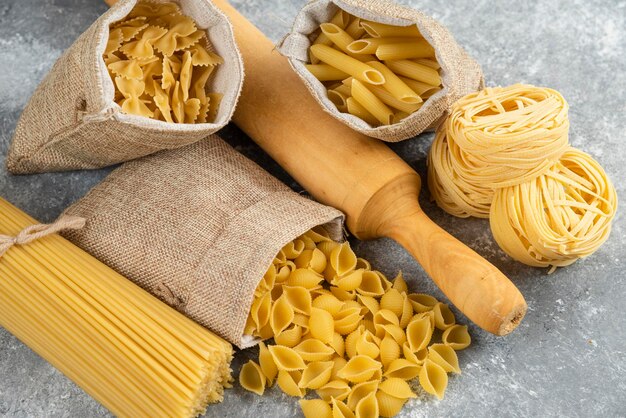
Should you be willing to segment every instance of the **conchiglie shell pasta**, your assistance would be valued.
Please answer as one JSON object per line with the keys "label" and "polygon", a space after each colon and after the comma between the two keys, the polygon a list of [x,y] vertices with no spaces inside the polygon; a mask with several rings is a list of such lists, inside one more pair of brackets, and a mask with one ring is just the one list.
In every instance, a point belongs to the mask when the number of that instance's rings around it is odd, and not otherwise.
{"label": "conchiglie shell pasta", "polygon": [[332,341],[329,345],[335,350],[336,354],[342,357],[344,356],[345,352],[345,342],[343,337],[339,333],[335,332],[333,336],[333,340]]}
{"label": "conchiglie shell pasta", "polygon": [[316,393],[326,402],[331,402],[332,398],[342,401],[346,399],[351,392],[351,389],[348,383],[343,380],[333,380],[318,389],[317,389]]}
{"label": "conchiglie shell pasta", "polygon": [[306,389],[301,388],[297,385],[300,380],[302,375],[301,371],[294,371],[290,372],[282,370],[279,370],[277,381],[277,383],[280,388],[285,394],[296,397],[304,397],[306,394]]}
{"label": "conchiglie shell pasta", "polygon": [[419,379],[421,385],[425,391],[433,395],[437,396],[438,399],[443,399],[448,382],[447,372],[440,366],[432,361],[427,359],[424,364],[420,372]]}
{"label": "conchiglie shell pasta", "polygon": [[341,310],[343,306],[343,302],[333,295],[331,294],[324,294],[315,298],[312,303],[312,306],[316,308],[322,309],[328,312],[333,316],[337,314]]}
{"label": "conchiglie shell pasta", "polygon": [[271,309],[271,297],[269,293],[266,293],[263,297],[259,299],[255,299],[252,305],[250,314],[258,329],[263,328],[269,321]]}
{"label": "conchiglie shell pasta", "polygon": [[320,284],[323,279],[324,278],[313,271],[308,269],[300,269],[298,268],[292,272],[286,282],[287,285],[297,287],[303,287],[307,289],[311,289],[315,287]]}
{"label": "conchiglie shell pasta", "polygon": [[401,399],[390,395],[385,392],[379,390],[376,394],[376,398],[378,403],[380,416],[385,417],[393,417],[397,415],[407,401],[406,399]]}
{"label": "conchiglie shell pasta", "polygon": [[354,413],[341,401],[334,399],[332,400],[333,412],[333,418],[356,418]]}
{"label": "conchiglie shell pasta", "polygon": [[300,407],[305,418],[333,418],[332,410],[331,406],[325,401],[321,399],[313,399],[309,400],[299,400]]}
{"label": "conchiglie shell pasta", "polygon": [[389,378],[382,382],[379,386],[379,390],[397,398],[405,399],[412,398],[416,398],[417,396],[411,389],[407,382],[405,380],[398,378]]}
{"label": "conchiglie shell pasta", "polygon": [[392,378],[399,378],[405,380],[409,380],[413,379],[418,376],[421,369],[421,367],[415,363],[407,359],[403,358],[399,358],[394,360],[388,365],[387,370],[384,374],[385,377]]}
{"label": "conchiglie shell pasta", "polygon": [[359,294],[367,296],[378,297],[383,295],[385,291],[385,288],[381,279],[380,275],[373,271],[364,271],[361,283],[357,291]]}
{"label": "conchiglie shell pasta", "polygon": [[455,317],[448,305],[441,303],[437,303],[434,308],[433,311],[435,315],[435,327],[441,330],[444,330],[454,325],[455,323]]}
{"label": "conchiglie shell pasta", "polygon": [[375,359],[381,354],[381,350],[375,340],[377,338],[368,331],[364,331],[359,337],[356,343],[356,355],[364,355],[369,357]]}
{"label": "conchiglie shell pasta", "polygon": [[372,314],[372,318],[377,313],[380,308],[379,303],[374,297],[361,295],[359,295],[361,294],[357,295],[357,299],[362,305],[366,307],[368,311]]}
{"label": "conchiglie shell pasta", "polygon": [[354,385],[349,394],[347,404],[350,409],[354,410],[360,401],[366,397],[371,393],[374,393],[378,390],[379,380],[373,380]]}
{"label": "conchiglie shell pasta", "polygon": [[408,324],[410,321],[413,315],[413,308],[411,303],[406,294],[403,294],[403,308],[402,313],[400,317],[399,323],[400,327],[404,329]]}
{"label": "conchiglie shell pasta", "polygon": [[299,257],[294,260],[295,263],[298,268],[309,268],[313,269],[316,273],[322,274],[326,268],[327,264],[327,260],[325,256],[319,249],[315,248],[311,250],[305,250],[301,253]]}
{"label": "conchiglie shell pasta", "polygon": [[311,294],[309,290],[303,287],[283,286],[283,293],[294,311],[300,313],[304,314],[309,315],[311,310],[312,305],[312,301]]}
{"label": "conchiglie shell pasta", "polygon": [[398,343],[391,336],[387,334],[382,340],[380,344],[380,360],[385,368],[393,361],[400,357],[400,347]]}
{"label": "conchiglie shell pasta", "polygon": [[420,313],[432,310],[437,303],[439,303],[435,298],[429,295],[423,294],[418,294],[414,293],[408,295],[409,299],[411,302],[415,313]]}
{"label": "conchiglie shell pasta", "polygon": [[338,375],[339,371],[346,365],[348,361],[343,357],[335,357],[331,360],[334,362],[334,366],[331,375],[331,379],[333,380],[337,380],[341,379]]}
{"label": "conchiglie shell pasta", "polygon": [[337,287],[331,287],[331,292],[335,297],[341,301],[344,301],[355,300],[357,295],[356,291],[348,291],[341,289]]}
{"label": "conchiglie shell pasta", "polygon": [[279,334],[274,336],[275,344],[281,345],[292,348],[299,344],[302,338],[302,327],[294,324],[294,325]]}
{"label": "conchiglie shell pasta", "polygon": [[276,365],[279,370],[290,371],[301,370],[305,368],[306,366],[301,356],[295,350],[288,347],[282,346],[270,346],[269,350],[273,358]]}
{"label": "conchiglie shell pasta", "polygon": [[348,273],[342,277],[336,277],[331,280],[331,284],[343,290],[348,291],[352,291],[356,289],[360,286],[362,279],[363,274],[363,270],[355,270],[349,273]]}
{"label": "conchiglie shell pasta", "polygon": [[453,348],[447,345],[443,344],[432,344],[428,349],[429,352],[428,359],[432,361],[440,366],[447,372],[452,372],[458,374],[462,373],[461,372],[459,365],[457,354]]}
{"label": "conchiglie shell pasta", "polygon": [[360,315],[360,310],[356,308],[352,308],[340,311],[335,317],[334,328],[335,326],[335,331],[342,335],[350,334],[353,331],[359,326],[362,319],[362,315]]}
{"label": "conchiglie shell pasta", "polygon": [[402,272],[400,270],[397,275],[395,279],[393,281],[392,287],[397,290],[401,293],[403,292],[406,293],[408,292],[408,287],[406,282],[404,279]]}
{"label": "conchiglie shell pasta", "polygon": [[289,326],[292,322],[294,318],[294,310],[284,294],[274,303],[271,310],[270,323],[274,335],[278,335]]}
{"label": "conchiglie shell pasta", "polygon": [[442,342],[447,345],[451,347],[455,350],[462,350],[468,347],[471,342],[471,338],[468,332],[468,327],[465,325],[453,325],[445,330],[442,335]]}
{"label": "conchiglie shell pasta", "polygon": [[299,382],[299,386],[303,388],[318,389],[326,384],[330,380],[332,369],[335,364],[331,361],[327,361],[325,362],[311,362],[303,371],[301,380]]}
{"label": "conchiglie shell pasta", "polygon": [[272,355],[265,344],[261,341],[259,344],[259,360],[260,368],[267,381],[270,386],[272,385],[278,373],[278,369],[275,363]]}
{"label": "conchiglie shell pasta", "polygon": [[416,352],[427,347],[432,337],[433,332],[433,328],[429,319],[427,318],[420,319],[411,321],[407,327],[406,335],[411,351]]}
{"label": "conchiglie shell pasta", "polygon": [[308,361],[317,361],[330,360],[335,353],[334,349],[326,345],[321,341],[314,338],[310,338],[312,339],[307,339],[298,344],[293,350],[298,353],[303,360]]}
{"label": "conchiglie shell pasta", "polygon": [[371,393],[361,400],[357,405],[355,411],[356,418],[379,418],[379,409],[375,391]]}
{"label": "conchiglie shell pasta", "polygon": [[333,342],[334,332],[334,320],[332,315],[328,312],[324,310],[316,308],[311,308],[311,313],[309,321],[309,328],[311,335],[326,344]]}
{"label": "conchiglie shell pasta", "polygon": [[348,361],[345,367],[338,371],[338,376],[340,377],[354,383],[359,383],[364,382],[373,377],[375,373],[380,371],[382,365],[378,362],[366,356],[361,356],[357,355]]}
{"label": "conchiglie shell pasta", "polygon": [[260,366],[250,359],[242,368],[239,377],[239,381],[242,387],[249,391],[253,392],[259,395],[263,395],[265,389],[266,379],[262,372]]}
{"label": "conchiglie shell pasta", "polygon": [[[282,251],[286,258],[292,260],[297,259],[302,253],[305,249],[305,243],[301,240],[297,239],[290,242],[283,247]],[[297,267],[297,262],[296,265]]]}
{"label": "conchiglie shell pasta", "polygon": [[356,268],[357,258],[356,256],[350,247],[349,243],[347,242],[341,244],[332,250],[329,257],[330,263],[333,269],[340,278]]}
{"label": "conchiglie shell pasta", "polygon": [[345,341],[345,351],[348,358],[351,358],[357,355],[357,343],[363,331],[359,327],[346,336]]}
{"label": "conchiglie shell pasta", "polygon": [[393,312],[398,318],[401,317],[404,309],[403,297],[399,291],[392,288],[385,293],[382,297],[380,301],[380,308],[389,310]]}

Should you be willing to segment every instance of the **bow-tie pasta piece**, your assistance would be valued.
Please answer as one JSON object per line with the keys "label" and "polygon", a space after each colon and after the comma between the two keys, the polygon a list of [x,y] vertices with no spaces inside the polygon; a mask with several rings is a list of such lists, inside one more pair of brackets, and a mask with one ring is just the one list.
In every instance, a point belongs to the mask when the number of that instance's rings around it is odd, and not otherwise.
{"label": "bow-tie pasta piece", "polygon": [[[223,59],[213,52],[205,30],[199,29],[193,19],[181,14],[180,8],[174,3],[161,3],[139,2],[126,18],[110,25],[109,37],[103,57],[116,88],[116,102],[122,105],[122,112],[147,117],[170,123],[211,123],[217,119],[222,94],[208,91],[216,67],[224,63]],[[132,98],[120,91],[116,77],[142,81],[144,86],[142,93]]]}

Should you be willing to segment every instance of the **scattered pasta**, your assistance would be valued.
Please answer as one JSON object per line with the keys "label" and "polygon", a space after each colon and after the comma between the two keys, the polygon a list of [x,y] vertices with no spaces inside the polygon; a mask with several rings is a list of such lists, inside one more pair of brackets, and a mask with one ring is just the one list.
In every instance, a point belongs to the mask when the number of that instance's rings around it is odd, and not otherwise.
{"label": "scattered pasta", "polygon": [[426,100],[442,88],[442,81],[439,73],[440,67],[435,57],[434,49],[421,35],[416,25],[404,27],[387,25],[363,20],[340,9],[330,22],[321,24],[310,50],[310,63],[307,68],[327,89],[328,96],[340,112],[354,115],[372,126],[390,125],[397,123],[420,109]]}
{"label": "scattered pasta", "polygon": [[220,93],[208,93],[207,88],[209,80],[216,66],[223,63],[223,59],[210,50],[206,32],[197,28],[195,22],[190,17],[182,15],[179,7],[174,3],[139,2],[125,19],[110,25],[109,38],[103,57],[116,90],[115,99],[124,113],[146,117],[171,123],[208,123],[215,120],[222,96]]}
{"label": "scattered pasta", "polygon": [[323,228],[317,227],[284,246],[257,287],[244,333],[265,340],[274,340],[274,344],[260,343],[258,364],[251,361],[242,368],[239,379],[242,387],[260,395],[275,383],[288,395],[302,398],[310,391],[315,391],[319,399],[301,400],[300,404],[305,417],[358,416],[395,416],[408,400],[417,396],[406,381],[418,380],[425,391],[442,398],[447,385],[447,373],[461,373],[456,352],[469,346],[471,339],[465,326],[457,325],[453,314],[448,306],[427,295],[411,293],[401,273],[391,282],[381,272],[372,270],[369,262],[356,257],[348,243],[339,243],[330,239]]}

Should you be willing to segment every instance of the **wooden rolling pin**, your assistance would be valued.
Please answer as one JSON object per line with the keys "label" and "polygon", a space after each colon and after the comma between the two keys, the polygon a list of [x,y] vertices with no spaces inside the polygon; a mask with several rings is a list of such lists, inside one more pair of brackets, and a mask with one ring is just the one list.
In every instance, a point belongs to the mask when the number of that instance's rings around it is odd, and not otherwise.
{"label": "wooden rolling pin", "polygon": [[233,121],[289,173],[319,202],[341,209],[347,215],[347,227],[358,239],[393,238],[412,254],[456,307],[481,328],[498,335],[504,335],[516,328],[525,314],[527,308],[524,298],[515,285],[494,266],[475,252],[439,227],[419,207],[418,199],[421,183],[419,175],[385,144],[356,132],[325,113],[284,58],[276,51],[273,43],[225,0],[215,0],[215,4],[228,15],[234,27],[236,39],[243,57],[246,71],[243,90]]}

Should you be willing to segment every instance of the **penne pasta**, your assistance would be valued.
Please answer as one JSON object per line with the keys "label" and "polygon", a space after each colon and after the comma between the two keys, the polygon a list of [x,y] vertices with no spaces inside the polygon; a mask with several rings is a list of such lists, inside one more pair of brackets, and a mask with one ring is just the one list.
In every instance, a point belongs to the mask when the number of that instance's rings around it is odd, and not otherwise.
{"label": "penne pasta", "polygon": [[362,106],[352,97],[350,97],[346,100],[348,113],[349,113],[363,120],[367,123],[373,126],[379,125],[377,119]]}
{"label": "penne pasta", "polygon": [[367,86],[368,90],[370,91],[379,99],[385,104],[395,109],[409,114],[414,112],[420,109],[424,102],[414,103],[409,103],[403,102],[394,97],[390,92],[386,90],[381,86],[372,86]]}
{"label": "penne pasta", "polygon": [[384,44],[379,46],[376,51],[376,56],[381,60],[399,60],[403,59],[426,58],[434,56],[434,50],[430,44],[424,39],[420,39],[409,43],[408,42]]}
{"label": "penne pasta", "polygon": [[331,23],[323,23],[320,27],[322,31],[332,42],[338,49],[350,56],[360,61],[370,61],[376,57],[370,55],[360,54],[355,54],[349,51],[347,47],[355,40],[348,33],[336,25]]}
{"label": "penne pasta", "polygon": [[[391,94],[396,99],[401,102],[414,105],[423,102],[419,95],[415,92],[385,65],[377,61],[373,61],[368,63],[368,65],[381,72],[386,81],[382,86],[382,88]],[[405,110],[410,113],[410,110]],[[398,110],[404,110],[403,108]]]}
{"label": "penne pasta", "polygon": [[393,117],[393,112],[373,93],[362,83],[355,78],[352,82],[352,97],[373,115],[381,124],[388,125],[392,123]]}
{"label": "penne pasta", "polygon": [[330,89],[327,92],[329,98],[337,108],[341,112],[347,112],[347,103],[346,101],[349,96],[347,96],[336,90]]}
{"label": "penne pasta", "polygon": [[414,62],[430,67],[434,69],[439,70],[441,67],[438,62],[434,59],[424,58],[413,59]]}
{"label": "penne pasta", "polygon": [[428,84],[409,78],[400,76],[400,79],[409,86],[409,87],[423,98],[425,94],[429,93],[432,90],[436,90],[441,88],[439,86],[435,86]]}
{"label": "penne pasta", "polygon": [[[354,77],[354,78],[370,84],[379,85],[384,84],[385,80],[384,76],[377,70],[366,64],[328,46],[324,45],[313,45],[311,48],[312,53],[321,61],[334,67]],[[418,66],[419,64],[412,63]]]}
{"label": "penne pasta", "polygon": [[[329,23],[335,24],[341,28],[345,28],[349,21],[350,15],[346,12],[340,9],[332,18]],[[324,45],[331,45],[332,41],[322,32],[321,32],[313,42],[313,45],[321,44]],[[310,52],[310,60],[312,64],[316,64],[320,61]]]}
{"label": "penne pasta", "polygon": [[354,17],[354,18],[350,23],[345,29],[346,33],[352,37],[352,38],[357,39],[361,37],[365,34],[365,30],[361,25],[361,19],[357,17]]}
{"label": "penne pasta", "polygon": [[399,44],[416,42],[416,38],[406,37],[387,37],[383,38],[365,38],[356,40],[348,46],[348,51],[359,54],[375,54],[379,46],[389,44]]}
{"label": "penne pasta", "polygon": [[404,26],[394,26],[376,22],[368,21],[362,21],[361,25],[369,35],[376,38],[389,37],[421,37],[421,34],[416,25]]}
{"label": "penne pasta", "polygon": [[408,60],[389,60],[384,62],[390,70],[397,74],[438,87],[441,83],[441,78],[437,70],[421,64]]}
{"label": "penne pasta", "polygon": [[335,90],[345,96],[346,98],[351,96],[351,86],[346,84],[342,84],[339,86],[334,88],[333,90]]}
{"label": "penne pasta", "polygon": [[343,80],[350,75],[338,69],[327,64],[307,64],[306,67],[318,80],[323,81],[334,81]]}

